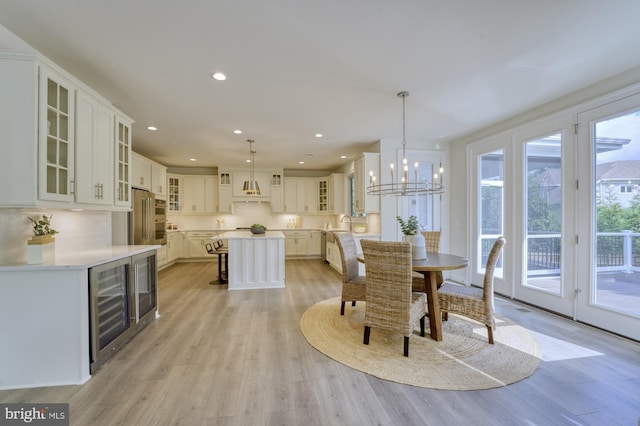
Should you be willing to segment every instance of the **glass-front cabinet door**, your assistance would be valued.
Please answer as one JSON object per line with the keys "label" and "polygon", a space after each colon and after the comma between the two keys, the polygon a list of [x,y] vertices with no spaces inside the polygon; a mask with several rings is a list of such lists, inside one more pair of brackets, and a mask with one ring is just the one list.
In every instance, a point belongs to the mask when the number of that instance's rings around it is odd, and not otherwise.
{"label": "glass-front cabinet door", "polygon": [[61,201],[72,202],[74,171],[73,167],[74,161],[74,90],[69,83],[46,68],[42,66],[40,78],[40,118],[39,125],[40,157],[39,198],[43,200]]}
{"label": "glass-front cabinet door", "polygon": [[116,116],[115,125],[115,135],[116,139],[115,144],[116,151],[115,156],[115,171],[116,181],[115,204],[118,206],[130,206],[130,165],[131,143],[131,124],[120,117]]}

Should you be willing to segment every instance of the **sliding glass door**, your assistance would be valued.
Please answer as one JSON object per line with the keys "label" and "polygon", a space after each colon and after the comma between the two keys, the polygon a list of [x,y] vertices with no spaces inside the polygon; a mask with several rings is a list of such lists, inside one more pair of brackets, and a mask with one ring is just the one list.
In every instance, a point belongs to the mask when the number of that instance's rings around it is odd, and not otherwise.
{"label": "sliding glass door", "polygon": [[578,271],[578,290],[577,319],[640,341],[640,95],[635,95],[579,114],[580,181],[585,183],[581,189],[579,227],[581,266]]}

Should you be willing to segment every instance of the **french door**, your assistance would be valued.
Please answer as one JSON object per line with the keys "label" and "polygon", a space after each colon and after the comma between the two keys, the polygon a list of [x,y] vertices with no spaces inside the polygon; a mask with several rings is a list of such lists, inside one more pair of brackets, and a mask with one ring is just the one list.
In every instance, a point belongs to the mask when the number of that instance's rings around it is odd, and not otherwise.
{"label": "french door", "polygon": [[520,260],[514,271],[514,297],[568,316],[572,316],[574,307],[574,286],[575,232],[573,223],[576,192],[575,185],[575,140],[573,118],[568,114],[562,117],[537,123],[518,133],[514,136],[515,161],[521,173],[517,174],[514,184],[514,226],[514,239],[522,243],[515,248],[515,258]]}
{"label": "french door", "polygon": [[577,272],[577,292],[576,319],[640,341],[640,93],[578,114],[579,128],[579,178],[580,184],[578,225],[580,266]]}

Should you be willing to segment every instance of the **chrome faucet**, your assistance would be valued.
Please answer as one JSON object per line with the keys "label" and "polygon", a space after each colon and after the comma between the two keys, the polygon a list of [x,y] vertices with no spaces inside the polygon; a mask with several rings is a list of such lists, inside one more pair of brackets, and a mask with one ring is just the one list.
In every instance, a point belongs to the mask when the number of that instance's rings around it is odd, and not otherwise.
{"label": "chrome faucet", "polygon": [[347,216],[345,215],[341,218],[340,223],[343,223],[346,218],[350,219],[349,220],[349,231],[351,232],[353,231],[352,226],[352,220],[351,216]]}

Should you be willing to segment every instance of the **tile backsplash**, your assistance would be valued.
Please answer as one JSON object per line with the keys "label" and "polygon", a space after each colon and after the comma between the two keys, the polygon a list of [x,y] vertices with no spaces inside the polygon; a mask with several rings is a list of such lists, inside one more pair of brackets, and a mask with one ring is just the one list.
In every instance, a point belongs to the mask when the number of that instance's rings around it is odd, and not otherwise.
{"label": "tile backsplash", "polygon": [[34,218],[43,214],[52,215],[51,227],[59,232],[55,236],[56,243],[55,248],[56,252],[76,250],[86,250],[111,246],[111,213],[102,211],[81,211],[37,209],[0,209],[0,263],[4,265],[26,263],[26,241],[32,237],[32,228],[27,218],[29,216]]}

